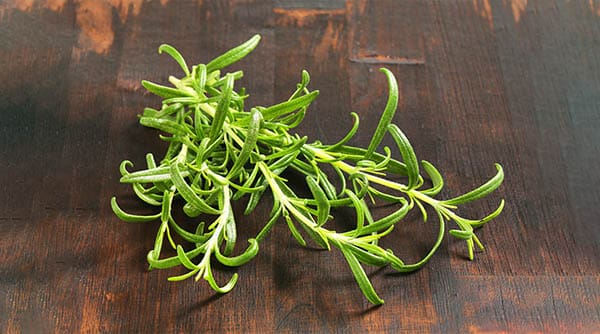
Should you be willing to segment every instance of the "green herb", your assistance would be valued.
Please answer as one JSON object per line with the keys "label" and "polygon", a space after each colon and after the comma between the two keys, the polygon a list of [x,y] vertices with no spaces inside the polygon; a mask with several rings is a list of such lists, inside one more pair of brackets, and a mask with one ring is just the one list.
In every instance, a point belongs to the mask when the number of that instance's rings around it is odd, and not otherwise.
{"label": "green herb", "polygon": [[[499,187],[503,180],[503,169],[496,163],[497,174],[483,185],[465,194],[446,200],[436,199],[444,185],[442,176],[430,162],[418,160],[408,139],[398,127],[391,123],[397,107],[398,90],[395,78],[389,70],[381,69],[389,83],[389,100],[367,149],[347,145],[359,128],[359,116],[353,113],[354,124],[345,137],[335,144],[308,142],[307,138],[291,132],[302,120],[310,103],[317,97],[319,91],[307,89],[311,77],[304,70],[302,79],[288,100],[268,107],[257,106],[247,110],[244,103],[247,96],[244,90],[235,90],[235,82],[242,76],[241,72],[221,73],[222,68],[240,60],[254,49],[261,37],[257,35],[246,42],[209,62],[189,68],[180,53],[170,45],[161,45],[158,51],[168,53],[181,67],[184,73],[182,78],[169,77],[170,87],[145,81],[141,82],[146,89],[164,99],[160,110],[146,108],[140,118],[140,124],[162,131],[161,137],[169,146],[158,165],[150,152],[147,156],[147,167],[134,172],[127,171],[133,164],[126,160],[121,165],[122,182],[132,185],[134,193],[144,202],[157,208],[155,214],[145,216],[126,213],[119,207],[115,198],[111,200],[112,209],[118,217],[127,222],[145,222],[160,220],[154,247],[146,256],[151,268],[183,267],[187,272],[169,279],[176,281],[192,277],[206,280],[215,291],[225,293],[233,288],[238,278],[237,273],[221,287],[215,280],[211,266],[215,260],[227,266],[236,267],[249,261],[259,253],[259,246],[276,222],[285,221],[293,237],[303,246],[307,245],[306,237],[324,249],[338,248],[343,254],[364,295],[373,304],[382,304],[362,266],[388,266],[400,272],[409,272],[421,268],[438,249],[446,232],[445,224],[450,221],[457,226],[448,233],[466,242],[469,258],[473,259],[474,246],[484,249],[473,230],[499,215],[505,205],[503,200],[495,211],[481,219],[466,219],[456,213],[459,205],[484,197]],[[411,209],[418,208],[427,221],[427,206],[435,211],[439,226],[438,237],[428,254],[416,263],[405,263],[390,250],[382,248],[379,243]],[[248,240],[247,249],[234,256],[238,225],[232,209],[232,201],[248,198],[246,214],[254,209],[268,190],[272,193],[272,211],[256,237]],[[327,226],[339,207],[350,207],[356,212],[356,225],[351,229],[340,233]],[[196,229],[187,230],[177,223],[172,214],[174,201],[182,201],[184,213],[191,217],[214,217],[209,223],[199,219]],[[311,196],[299,197],[281,175],[286,169],[303,176]],[[368,203],[375,199],[398,206],[393,212],[376,220]],[[385,134],[391,135],[401,159],[393,158],[391,148],[383,147],[383,154],[376,152]],[[165,240],[176,256],[162,257]],[[331,181],[324,170],[333,169],[337,179]],[[431,182],[431,187],[426,186],[421,171]],[[398,175],[407,182],[398,182]]]}

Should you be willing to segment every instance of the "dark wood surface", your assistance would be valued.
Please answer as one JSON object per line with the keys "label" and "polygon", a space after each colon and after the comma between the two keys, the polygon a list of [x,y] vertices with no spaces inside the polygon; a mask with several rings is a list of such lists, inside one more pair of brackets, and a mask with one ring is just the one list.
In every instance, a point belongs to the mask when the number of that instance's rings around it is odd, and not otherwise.
{"label": "dark wood surface", "polygon": [[[289,332],[525,332],[588,333],[600,331],[600,54],[600,2],[595,0],[405,0],[401,1],[239,0],[223,1],[113,0],[5,0],[0,3],[0,301],[0,333]],[[355,144],[366,145],[386,102],[386,79],[376,69],[385,65],[398,77],[401,97],[395,120],[410,138],[419,157],[436,163],[447,179],[446,197],[473,187],[494,174],[493,162],[504,165],[507,180],[497,193],[464,209],[465,214],[482,215],[504,198],[508,201],[503,214],[479,233],[488,250],[467,262],[464,243],[447,237],[440,251],[424,269],[409,275],[396,275],[387,269],[368,272],[386,305],[372,309],[361,294],[340,253],[309,250],[296,246],[285,225],[277,226],[263,244],[259,256],[237,271],[241,277],[233,292],[217,297],[205,283],[166,281],[178,271],[146,271],[145,253],[152,247],[156,224],[134,225],[121,222],[110,211],[109,200],[114,194],[126,199],[131,189],[118,183],[118,165],[123,158],[142,163],[146,152],[163,152],[155,131],[140,127],[136,117],[144,106],[155,106],[158,100],[142,90],[140,79],[162,82],[178,68],[168,57],[156,54],[159,43],[175,45],[193,64],[206,61],[257,33],[264,36],[258,50],[234,68],[245,69],[244,85],[251,94],[250,103],[266,105],[287,97],[305,68],[312,74],[312,88],[322,91],[297,132],[332,143],[351,126],[350,111],[357,111],[363,120]],[[424,254],[434,239],[435,224],[423,225],[415,214],[396,229],[390,243],[410,259]],[[266,205],[241,221],[247,237],[256,232],[270,209]],[[127,208],[145,210],[132,199]],[[231,274],[232,270],[218,270],[219,277]]]}

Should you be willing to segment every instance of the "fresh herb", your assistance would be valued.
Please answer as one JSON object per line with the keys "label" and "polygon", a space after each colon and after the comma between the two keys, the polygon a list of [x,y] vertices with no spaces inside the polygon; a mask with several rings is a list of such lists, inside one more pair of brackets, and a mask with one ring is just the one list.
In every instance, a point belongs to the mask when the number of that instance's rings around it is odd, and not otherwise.
{"label": "fresh herb", "polygon": [[[318,91],[308,89],[309,75],[305,70],[300,83],[287,101],[267,107],[246,108],[244,102],[248,96],[243,89],[235,90],[235,81],[242,77],[242,72],[222,73],[223,68],[242,59],[254,49],[261,38],[257,35],[246,42],[209,62],[189,68],[180,53],[170,45],[161,45],[158,51],[168,53],[182,67],[184,78],[169,77],[170,87],[145,81],[141,82],[147,90],[163,98],[161,109],[146,108],[140,118],[140,124],[165,133],[159,137],[169,144],[165,155],[158,164],[151,152],[146,156],[147,168],[133,172],[128,171],[134,164],[126,160],[121,163],[121,182],[131,185],[135,194],[144,202],[157,208],[157,214],[143,216],[126,213],[119,207],[115,198],[111,200],[112,209],[119,218],[128,222],[161,221],[153,248],[146,256],[151,268],[165,269],[179,266],[188,270],[183,274],[169,279],[175,281],[193,277],[206,280],[215,291],[225,293],[233,288],[238,278],[237,273],[222,287],[215,280],[211,266],[215,260],[227,266],[236,267],[249,261],[258,254],[259,246],[276,222],[284,221],[299,244],[305,246],[307,236],[317,245],[326,249],[336,248],[343,254],[364,295],[372,304],[382,304],[362,266],[388,266],[400,272],[409,272],[421,268],[438,249],[446,232],[445,223],[452,222],[458,227],[449,230],[449,234],[466,242],[469,258],[473,259],[474,247],[484,248],[473,230],[499,215],[505,205],[503,200],[494,212],[481,219],[466,219],[456,213],[458,206],[484,197],[499,187],[503,180],[503,169],[496,163],[497,174],[483,185],[465,194],[446,200],[436,199],[444,184],[442,176],[430,162],[418,160],[409,141],[401,130],[391,122],[397,107],[398,89],[394,75],[386,68],[381,69],[389,84],[389,96],[387,104],[367,149],[347,145],[359,128],[359,116],[352,112],[354,124],[345,137],[335,144],[308,142],[307,138],[291,132],[303,119],[309,105],[318,96]],[[426,256],[416,263],[405,263],[390,250],[382,248],[379,243],[409,211],[416,207],[420,210],[424,221],[428,219],[427,206],[435,212],[439,227],[437,239]],[[248,247],[238,255],[233,254],[237,239],[238,226],[231,202],[247,198],[246,214],[251,213],[268,190],[272,195],[272,208],[269,217],[256,237],[248,240]],[[352,229],[340,233],[328,227],[336,208],[350,207],[356,212],[356,222]],[[190,217],[214,217],[212,221],[206,223],[200,219],[194,231],[186,230],[173,219],[173,202],[182,201],[184,213]],[[298,196],[281,174],[288,170],[303,177],[311,196]],[[393,212],[375,220],[368,204],[376,199],[397,206]],[[385,134],[390,134],[402,159],[393,158],[391,148],[383,147],[383,153],[376,152]],[[161,258],[165,240],[177,255]],[[334,171],[336,180],[330,180],[326,169]],[[431,186],[426,186],[421,171],[430,182]],[[398,175],[407,182],[398,182]]]}

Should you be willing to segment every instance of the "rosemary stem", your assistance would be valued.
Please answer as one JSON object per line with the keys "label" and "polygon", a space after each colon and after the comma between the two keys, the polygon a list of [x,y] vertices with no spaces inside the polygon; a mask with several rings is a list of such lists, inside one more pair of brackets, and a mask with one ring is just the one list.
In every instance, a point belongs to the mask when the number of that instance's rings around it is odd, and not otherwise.
{"label": "rosemary stem", "polygon": [[231,214],[230,191],[229,187],[226,185],[222,187],[223,199],[223,204],[221,210],[222,210],[221,214],[217,218],[217,223],[210,238],[206,242],[206,251],[202,259],[198,265],[199,271],[195,279],[197,281],[205,275],[207,266],[210,266],[210,262],[211,256],[215,249],[218,247],[224,227],[227,223],[228,218]]}

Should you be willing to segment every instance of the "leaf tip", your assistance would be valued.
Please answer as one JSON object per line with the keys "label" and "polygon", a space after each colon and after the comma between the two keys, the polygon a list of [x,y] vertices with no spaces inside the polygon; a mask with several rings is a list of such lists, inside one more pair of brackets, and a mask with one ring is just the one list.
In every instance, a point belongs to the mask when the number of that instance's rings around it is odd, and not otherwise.
{"label": "leaf tip", "polygon": [[164,43],[165,44],[161,44],[158,48],[158,53],[161,54],[163,53],[166,48],[171,48],[173,47],[168,44]]}
{"label": "leaf tip", "polygon": [[382,68],[379,68],[379,71],[385,74],[391,74],[391,72],[388,68],[384,67],[380,67]]}

